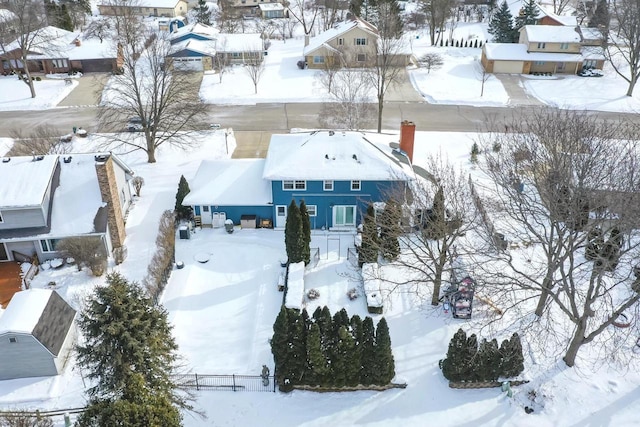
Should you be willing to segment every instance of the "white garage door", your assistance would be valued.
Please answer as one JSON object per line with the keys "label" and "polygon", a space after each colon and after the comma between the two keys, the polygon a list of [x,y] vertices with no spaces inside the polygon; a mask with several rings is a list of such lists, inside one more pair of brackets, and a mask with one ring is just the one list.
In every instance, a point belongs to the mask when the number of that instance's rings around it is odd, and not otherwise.
{"label": "white garage door", "polygon": [[203,65],[202,58],[196,57],[184,57],[180,58],[176,57],[173,62],[174,68],[181,71],[203,71]]}
{"label": "white garage door", "polygon": [[495,73],[523,73],[523,61],[495,61],[493,71]]}

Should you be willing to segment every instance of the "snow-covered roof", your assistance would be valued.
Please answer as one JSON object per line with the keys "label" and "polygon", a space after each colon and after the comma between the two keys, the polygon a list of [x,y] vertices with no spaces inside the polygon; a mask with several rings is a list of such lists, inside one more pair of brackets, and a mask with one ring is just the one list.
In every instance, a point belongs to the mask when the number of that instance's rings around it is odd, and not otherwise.
{"label": "snow-covered roof", "polygon": [[[157,8],[174,8],[181,1],[186,1],[184,0],[134,0],[128,4],[124,3],[117,3],[117,7],[128,6],[134,7]],[[112,2],[99,2],[97,6],[103,6],[107,7],[116,5]]]}
{"label": "snow-covered roof", "polygon": [[303,55],[308,55],[335,38],[357,27],[377,37],[377,31],[375,27],[369,23],[359,18],[349,20],[345,21],[338,24],[332,28],[310,39],[309,44],[304,48]]}
{"label": "snow-covered roof", "polygon": [[540,12],[538,19],[543,18],[541,17],[547,16],[557,22],[565,26],[570,26],[575,27],[577,24],[577,17],[568,15],[559,15],[555,14],[550,11],[545,10],[545,8],[540,5],[537,5]]}
{"label": "snow-covered roof", "polygon": [[216,48],[218,52],[240,52],[259,51],[263,50],[263,43],[260,34],[254,33],[235,34],[221,33],[215,37],[216,41]]}
{"label": "snow-covered roof", "polygon": [[262,177],[265,161],[264,159],[225,159],[223,160],[208,160],[202,161],[194,178],[189,181],[190,192],[183,200],[184,206],[210,205],[226,206],[230,205],[241,206],[261,206],[268,205],[272,200],[271,182]]}
{"label": "snow-covered roof", "polygon": [[525,31],[528,42],[567,43],[579,43],[581,40],[580,34],[576,31],[575,27],[563,26],[539,25],[526,25],[519,31]]}
{"label": "snow-covered roof", "polygon": [[[48,26],[38,30],[34,36],[30,46],[28,59],[67,58],[71,60],[77,60],[101,58],[116,58],[116,53],[111,43],[107,42],[100,43],[99,38],[83,38],[82,33],[77,33],[71,32],[52,26]],[[18,40],[15,40],[7,45],[6,51],[11,51],[20,47]],[[76,39],[80,41],[79,45],[76,44]]]}
{"label": "snow-covered roof", "polygon": [[569,62],[580,62],[584,59],[581,54],[542,52],[528,52],[526,44],[512,43],[486,43],[483,47],[487,59],[493,60],[532,61],[546,61]]}
{"label": "snow-covered roof", "polygon": [[281,134],[272,135],[267,155],[263,178],[271,180],[378,180],[385,181],[390,180],[409,179],[398,161],[385,153],[365,138],[363,134],[358,132],[317,131],[309,133]]}
{"label": "snow-covered roof", "polygon": [[284,10],[284,6],[282,4],[278,3],[267,3],[265,4],[260,4],[259,7],[261,11],[275,11]]}
{"label": "snow-covered roof", "polygon": [[582,36],[583,40],[598,41],[602,41],[604,38],[604,36],[600,30],[596,28],[586,27],[582,27],[581,25],[580,30],[580,32]]}
{"label": "snow-covered roof", "polygon": [[37,324],[53,292],[52,290],[32,288],[28,290],[17,292],[12,298],[9,304],[0,319],[0,334],[9,332],[20,333],[31,333]]}
{"label": "snow-covered roof", "polygon": [[17,208],[33,206],[37,206],[41,204],[46,193],[47,188],[52,179],[58,160],[57,155],[48,155],[37,161],[31,156],[24,156],[8,158],[8,162],[0,161],[0,208]]}
{"label": "snow-covered roof", "polygon": [[191,33],[213,39],[213,37],[219,33],[219,31],[210,26],[204,24],[198,23],[194,23],[176,29],[170,34],[169,39],[172,40],[179,38]]}
{"label": "snow-covered roof", "polygon": [[188,50],[200,53],[204,55],[211,56],[215,56],[216,52],[215,46],[215,42],[210,40],[207,41],[191,39],[187,39],[177,43],[172,46],[170,50],[170,55],[175,57],[175,54],[184,50]]}
{"label": "snow-covered roof", "polygon": [[290,264],[288,268],[287,288],[287,292],[285,300],[285,307],[295,309],[301,310],[303,305],[304,297],[304,272],[305,266],[304,262]]}

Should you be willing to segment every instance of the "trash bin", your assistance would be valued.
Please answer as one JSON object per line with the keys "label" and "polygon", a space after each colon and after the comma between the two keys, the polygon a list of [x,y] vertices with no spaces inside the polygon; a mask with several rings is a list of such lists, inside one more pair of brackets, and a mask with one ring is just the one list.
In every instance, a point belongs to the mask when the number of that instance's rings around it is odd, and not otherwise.
{"label": "trash bin", "polygon": [[231,219],[227,219],[225,222],[224,227],[225,225],[225,229],[229,234],[233,233],[234,229],[234,224],[232,220]]}
{"label": "trash bin", "polygon": [[190,232],[189,228],[185,225],[183,225],[179,227],[179,238],[182,239],[190,239]]}

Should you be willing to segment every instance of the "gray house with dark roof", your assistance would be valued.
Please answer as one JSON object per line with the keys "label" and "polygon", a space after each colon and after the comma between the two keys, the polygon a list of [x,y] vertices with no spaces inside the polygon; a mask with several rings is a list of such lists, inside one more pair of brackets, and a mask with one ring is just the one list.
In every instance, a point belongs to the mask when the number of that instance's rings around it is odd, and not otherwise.
{"label": "gray house with dark roof", "polygon": [[74,320],[77,312],[54,291],[42,289],[31,289],[16,293],[5,311],[0,317],[0,380],[57,375],[61,373],[73,347],[75,336]]}

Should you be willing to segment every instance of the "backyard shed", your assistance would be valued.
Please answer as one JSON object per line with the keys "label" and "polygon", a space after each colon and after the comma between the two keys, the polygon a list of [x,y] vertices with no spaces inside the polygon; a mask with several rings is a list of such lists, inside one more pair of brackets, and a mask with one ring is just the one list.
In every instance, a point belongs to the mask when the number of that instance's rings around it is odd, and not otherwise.
{"label": "backyard shed", "polygon": [[15,294],[7,308],[0,318],[0,380],[57,375],[61,373],[73,345],[75,335],[73,325],[76,311],[59,296],[55,291],[42,289],[30,289]]}

